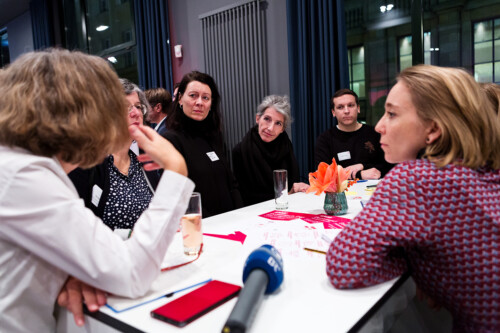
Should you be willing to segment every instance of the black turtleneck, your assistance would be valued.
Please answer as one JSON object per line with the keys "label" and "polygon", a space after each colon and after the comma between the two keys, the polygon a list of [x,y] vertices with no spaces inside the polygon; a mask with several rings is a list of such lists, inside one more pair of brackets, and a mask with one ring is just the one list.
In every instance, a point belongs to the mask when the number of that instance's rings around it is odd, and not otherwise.
{"label": "black turtleneck", "polygon": [[223,142],[221,134],[216,132],[209,118],[199,122],[184,115],[183,112],[180,122],[180,128],[176,130],[170,128],[164,135],[185,158],[188,170],[188,177],[196,184],[195,191],[201,193],[203,218],[222,213],[241,207],[242,203],[241,198],[236,183],[225,159],[223,151]]}

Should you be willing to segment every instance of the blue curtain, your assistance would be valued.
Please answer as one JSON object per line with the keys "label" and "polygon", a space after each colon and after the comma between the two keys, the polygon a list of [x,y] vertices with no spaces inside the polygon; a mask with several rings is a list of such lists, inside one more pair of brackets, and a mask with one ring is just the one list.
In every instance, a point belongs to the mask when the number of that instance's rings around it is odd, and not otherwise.
{"label": "blue curtain", "polygon": [[42,0],[32,0],[30,3],[30,12],[32,24],[33,41],[34,45],[34,50],[40,50],[45,48],[50,47],[55,45],[54,40],[54,34],[53,25],[50,23],[53,22],[51,12],[50,5],[50,1]]}
{"label": "blue curtain", "polygon": [[290,87],[290,98],[293,118],[292,131],[294,149],[299,165],[302,178],[307,179],[308,172],[315,171],[317,167],[314,163],[314,144],[318,135],[335,124],[330,109],[330,98],[337,90],[349,87],[347,54],[343,0],[287,0],[288,49],[289,59]]}
{"label": "blue curtain", "polygon": [[169,31],[168,4],[166,0],[135,0],[134,5],[137,46],[138,60],[139,85],[145,89],[160,87],[172,91],[172,66],[169,40],[170,36]]}

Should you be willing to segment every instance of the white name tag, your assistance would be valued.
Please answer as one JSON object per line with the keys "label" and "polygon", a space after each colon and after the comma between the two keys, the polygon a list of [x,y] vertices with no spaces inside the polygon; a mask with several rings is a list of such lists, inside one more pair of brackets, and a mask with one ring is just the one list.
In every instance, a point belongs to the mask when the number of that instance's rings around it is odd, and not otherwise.
{"label": "white name tag", "polygon": [[212,162],[220,160],[219,159],[217,155],[213,150],[212,152],[210,152],[206,153],[208,157],[209,157]]}
{"label": "white name tag", "polygon": [[345,151],[345,152],[338,153],[338,160],[341,161],[351,159],[351,156],[349,151]]}
{"label": "white name tag", "polygon": [[97,207],[98,205],[103,191],[99,186],[95,185],[94,185],[92,189],[92,194],[91,203],[95,206]]}

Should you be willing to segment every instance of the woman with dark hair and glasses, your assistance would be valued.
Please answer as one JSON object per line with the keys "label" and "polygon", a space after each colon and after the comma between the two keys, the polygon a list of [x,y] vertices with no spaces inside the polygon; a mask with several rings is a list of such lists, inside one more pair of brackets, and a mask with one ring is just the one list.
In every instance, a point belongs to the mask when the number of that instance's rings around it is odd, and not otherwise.
{"label": "woman with dark hair and glasses", "polygon": [[[96,216],[100,217],[107,226],[126,237],[130,235],[135,223],[149,204],[159,180],[159,175],[156,170],[146,172],[137,158],[138,151],[133,151],[133,141],[131,137],[120,148],[111,154],[100,164],[90,169],[76,169],[69,174],[81,198],[85,200],[85,205],[93,211]],[[145,94],[138,86],[126,79],[120,79],[128,104],[128,125],[143,125],[145,115],[149,107]]]}
{"label": "woman with dark hair and glasses", "polygon": [[203,217],[207,217],[229,211],[242,206],[242,200],[235,180],[225,158],[220,109],[220,96],[214,80],[209,75],[195,71],[185,74],[180,83],[178,93],[172,109],[166,120],[167,131],[164,135],[185,158],[188,169],[188,177],[196,183],[195,191],[201,193]]}

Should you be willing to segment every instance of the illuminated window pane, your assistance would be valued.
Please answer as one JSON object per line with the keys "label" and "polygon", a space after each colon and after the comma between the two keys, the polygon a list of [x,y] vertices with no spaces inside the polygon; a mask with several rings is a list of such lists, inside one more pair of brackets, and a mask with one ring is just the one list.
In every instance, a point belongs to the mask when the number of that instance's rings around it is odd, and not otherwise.
{"label": "illuminated window pane", "polygon": [[352,50],[352,62],[355,63],[364,63],[364,49],[363,47],[359,47]]}
{"label": "illuminated window pane", "polygon": [[408,55],[406,56],[401,56],[400,59],[400,69],[401,71],[404,70],[404,69],[412,66],[412,55]]}
{"label": "illuminated window pane", "polygon": [[360,81],[358,82],[354,82],[352,85],[352,89],[358,96],[361,99],[366,97],[365,90],[365,83],[364,81]]}
{"label": "illuminated window pane", "polygon": [[365,64],[356,64],[358,65],[353,65],[353,81],[357,81],[362,80],[365,78],[364,65]]}
{"label": "illuminated window pane", "polygon": [[474,68],[474,76],[476,81],[479,82],[492,82],[493,75],[493,63],[486,63],[488,64],[483,64],[475,65]]}
{"label": "illuminated window pane", "polygon": [[350,89],[357,93],[359,98],[363,98],[366,96],[365,89],[365,75],[364,52],[364,47],[362,46],[348,49],[349,70],[350,82]]}
{"label": "illuminated window pane", "polygon": [[500,62],[495,62],[495,66],[494,64],[495,70],[495,75],[494,82],[499,83],[500,83]]}
{"label": "illuminated window pane", "polygon": [[424,51],[426,51],[430,50],[431,44],[431,34],[430,32],[426,32],[425,34],[424,32]]}
{"label": "illuminated window pane", "polygon": [[485,22],[481,22],[474,24],[474,40],[476,43],[486,41],[488,41],[492,39],[492,21],[483,21]]}
{"label": "illuminated window pane", "polygon": [[500,39],[500,19],[496,19],[495,21],[494,19],[494,38],[496,39]]}
{"label": "illuminated window pane", "polygon": [[424,64],[431,64],[431,53],[429,52],[424,52]]}
{"label": "illuminated window pane", "polygon": [[412,52],[412,40],[411,36],[408,36],[400,39],[399,47],[400,55],[401,57],[409,55],[411,56]]}
{"label": "illuminated window pane", "polygon": [[475,63],[491,62],[493,60],[492,57],[492,45],[491,41],[487,41],[489,42],[476,43],[474,46],[474,55]]}
{"label": "illuminated window pane", "polygon": [[499,61],[500,59],[500,39],[496,39],[494,43],[494,51],[495,61]]}

